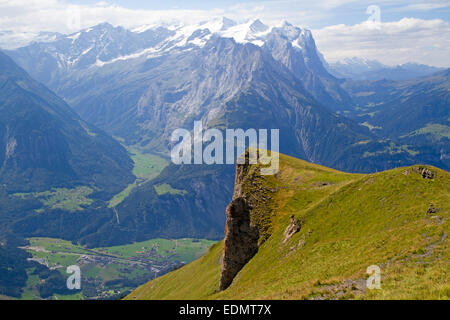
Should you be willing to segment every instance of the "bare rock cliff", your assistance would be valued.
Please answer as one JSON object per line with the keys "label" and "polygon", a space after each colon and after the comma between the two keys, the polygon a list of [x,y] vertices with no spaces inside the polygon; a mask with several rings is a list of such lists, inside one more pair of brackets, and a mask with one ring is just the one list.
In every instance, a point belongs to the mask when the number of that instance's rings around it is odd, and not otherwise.
{"label": "bare rock cliff", "polygon": [[258,247],[266,240],[269,228],[267,221],[270,221],[266,203],[270,197],[269,192],[260,182],[262,178],[258,173],[260,171],[247,164],[242,165],[237,165],[236,170],[235,186],[233,199],[227,208],[226,213],[227,219],[226,223],[224,248],[222,260],[222,267],[219,290],[224,290],[228,288],[238,273],[258,251]]}
{"label": "bare rock cliff", "polygon": [[250,224],[250,212],[251,208],[244,198],[235,198],[230,204],[227,209],[226,235],[222,266],[222,270],[220,282],[220,290],[225,290],[230,285],[237,274],[256,253],[258,249],[258,229]]}

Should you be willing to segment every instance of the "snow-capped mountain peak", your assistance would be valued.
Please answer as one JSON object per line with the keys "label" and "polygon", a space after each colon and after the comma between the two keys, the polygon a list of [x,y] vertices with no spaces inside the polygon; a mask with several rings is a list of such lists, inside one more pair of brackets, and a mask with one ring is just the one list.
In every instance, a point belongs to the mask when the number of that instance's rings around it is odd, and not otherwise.
{"label": "snow-capped mountain peak", "polygon": [[200,26],[202,28],[208,29],[213,33],[224,31],[228,29],[237,25],[238,24],[234,21],[225,17],[219,17],[221,18],[217,18],[207,21],[201,23]]}
{"label": "snow-capped mountain peak", "polygon": [[230,28],[223,32],[219,33],[220,36],[227,38],[233,38],[236,42],[241,43],[252,43],[256,45],[261,46],[264,44],[267,34],[270,33],[271,29],[270,27],[264,24],[258,19],[254,20],[251,20],[241,24],[238,24]]}
{"label": "snow-capped mountain peak", "polygon": [[255,19],[251,24],[249,28],[251,32],[256,34],[258,33],[262,33],[268,30],[269,28],[268,26],[264,24],[258,19]]}
{"label": "snow-capped mountain peak", "polygon": [[277,35],[289,40],[294,48],[305,50],[312,39],[312,35],[309,30],[299,28],[287,22],[277,27],[268,26],[258,19],[250,20],[242,23],[238,23],[225,17],[221,17],[193,24],[184,24],[176,23],[161,25],[147,25],[129,30],[119,26],[114,26],[108,23],[102,23],[69,35],[62,35],[55,38],[53,42],[38,43],[42,50],[54,57],[58,62],[59,69],[77,69],[92,66],[100,67],[114,62],[144,57],[149,58],[166,54],[174,50],[188,50],[202,47],[214,36],[226,38],[232,38],[235,42],[243,44],[250,43],[261,47],[265,45],[270,35]]}

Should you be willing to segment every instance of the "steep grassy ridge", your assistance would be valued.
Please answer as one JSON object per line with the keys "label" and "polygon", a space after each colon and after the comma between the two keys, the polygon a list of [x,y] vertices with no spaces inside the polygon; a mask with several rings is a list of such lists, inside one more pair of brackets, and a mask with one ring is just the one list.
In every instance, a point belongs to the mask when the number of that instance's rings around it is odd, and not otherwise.
{"label": "steep grassy ridge", "polygon": [[[150,282],[131,293],[126,299],[364,299],[450,299],[450,288],[448,277],[450,272],[448,243],[450,202],[450,173],[429,166],[416,166],[367,175],[347,174],[285,156],[281,156],[279,173],[273,177],[261,177],[257,175],[255,166],[250,167],[243,181],[244,194],[248,197],[259,197],[267,199],[265,208],[256,208],[251,213],[252,223],[256,225],[267,240],[260,245],[258,253],[242,269],[227,290],[218,293],[223,243],[218,243],[202,258],[178,270]],[[366,289],[367,268],[372,265],[378,265],[381,269],[381,290]],[[301,224],[301,230],[285,242],[285,231],[292,217]]]}

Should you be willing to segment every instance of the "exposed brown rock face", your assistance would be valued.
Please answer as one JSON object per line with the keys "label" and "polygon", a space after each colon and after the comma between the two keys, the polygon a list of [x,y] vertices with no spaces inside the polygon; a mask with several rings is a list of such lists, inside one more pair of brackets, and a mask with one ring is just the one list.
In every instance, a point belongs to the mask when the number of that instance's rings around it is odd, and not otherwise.
{"label": "exposed brown rock face", "polygon": [[220,290],[224,290],[230,286],[235,276],[256,253],[258,250],[258,241],[259,237],[257,227],[251,226],[250,215],[251,208],[244,198],[239,197],[233,200],[227,208],[227,212],[226,235],[225,239],[223,257],[221,278],[220,281]]}
{"label": "exposed brown rock face", "polygon": [[271,234],[270,210],[268,208],[268,203],[274,190],[264,186],[263,179],[259,170],[255,170],[255,167],[249,164],[248,159],[249,154],[247,150],[245,164],[237,164],[233,199],[226,211],[227,219],[225,233],[224,249],[222,259],[222,269],[219,290],[225,290],[230,286],[233,280],[239,272],[253,257],[257,253],[259,246],[263,244]]}
{"label": "exposed brown rock face", "polygon": [[294,218],[294,216],[291,216],[290,224],[288,226],[286,230],[285,230],[283,243],[285,243],[291,239],[293,235],[294,235],[300,231],[301,227],[301,223]]}
{"label": "exposed brown rock face", "polygon": [[433,203],[430,203],[430,205],[427,211],[427,214],[433,214],[437,213],[440,209],[436,208]]}
{"label": "exposed brown rock face", "polygon": [[424,167],[414,167],[413,170],[414,172],[419,173],[422,177],[422,178],[426,179],[430,179],[431,180],[435,178],[435,173],[432,171]]}

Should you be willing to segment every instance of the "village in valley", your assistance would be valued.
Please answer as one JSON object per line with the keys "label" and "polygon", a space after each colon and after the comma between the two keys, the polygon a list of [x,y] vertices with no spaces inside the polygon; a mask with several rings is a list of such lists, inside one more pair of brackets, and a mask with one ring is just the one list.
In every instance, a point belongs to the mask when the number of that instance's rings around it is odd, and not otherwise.
{"label": "village in valley", "polygon": [[[21,248],[33,255],[28,261],[43,266],[51,271],[59,271],[62,275],[61,279],[66,279],[71,275],[66,272],[69,266],[78,266],[81,271],[81,290],[73,294],[83,299],[116,299],[125,295],[138,286],[148,281],[180,267],[192,261],[205,253],[213,241],[192,239],[181,239],[175,240],[157,239],[121,246],[90,249],[61,239],[39,238],[29,238],[30,245]],[[74,296],[71,294],[54,294],[48,297],[41,297],[39,288],[45,280],[36,276],[34,268],[30,268],[28,284],[22,298],[43,299],[63,299]]]}

